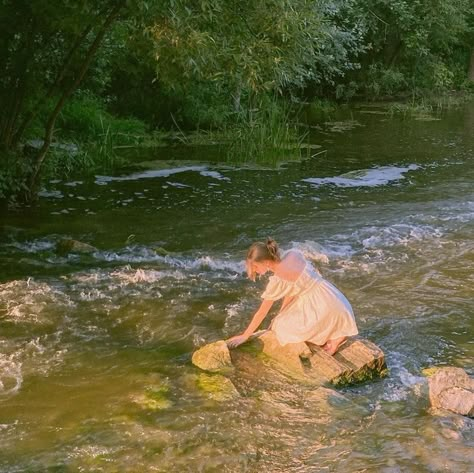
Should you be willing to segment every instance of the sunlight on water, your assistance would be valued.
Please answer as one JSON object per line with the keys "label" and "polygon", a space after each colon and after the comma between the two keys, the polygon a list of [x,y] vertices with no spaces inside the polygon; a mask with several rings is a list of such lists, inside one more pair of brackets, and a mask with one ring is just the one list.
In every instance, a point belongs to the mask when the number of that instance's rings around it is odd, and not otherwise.
{"label": "sunlight on water", "polygon": [[[461,366],[473,375],[474,348],[472,306],[474,282],[474,199],[473,136],[465,133],[461,109],[439,121],[412,123],[410,136],[402,134],[408,123],[363,116],[331,126],[331,134],[313,134],[312,139],[329,150],[324,158],[289,164],[279,170],[229,169],[197,163],[120,176],[97,176],[95,181],[50,182],[45,187],[40,205],[29,214],[13,213],[7,217],[1,234],[0,327],[0,470],[5,473],[52,471],[116,471],[341,472],[380,472],[473,471],[474,420],[430,410],[423,388],[423,368],[440,365]],[[220,394],[202,388],[220,380],[200,372],[190,364],[190,354],[200,345],[240,333],[257,307],[266,279],[252,283],[245,278],[244,256],[251,242],[272,235],[286,249],[298,247],[326,278],[344,291],[354,308],[361,334],[377,343],[384,351],[391,374],[385,379],[335,392],[302,385],[273,370],[262,361],[244,364],[229,375],[237,390]],[[96,247],[90,254],[57,254],[56,245],[63,238],[75,238]],[[403,151],[394,137],[403,135]]]}

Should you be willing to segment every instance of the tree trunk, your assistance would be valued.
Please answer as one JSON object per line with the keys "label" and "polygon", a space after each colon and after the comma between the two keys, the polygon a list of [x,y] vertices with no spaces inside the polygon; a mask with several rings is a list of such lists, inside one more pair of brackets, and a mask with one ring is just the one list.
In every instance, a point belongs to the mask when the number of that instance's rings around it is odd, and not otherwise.
{"label": "tree trunk", "polygon": [[470,66],[469,71],[468,78],[470,81],[474,81],[474,47],[471,51],[470,62]]}
{"label": "tree trunk", "polygon": [[3,117],[0,132],[0,141],[4,149],[11,149],[13,145],[13,139],[16,123],[18,119],[24,99],[27,82],[27,73],[32,54],[32,48],[35,36],[35,25],[33,19],[31,19],[25,41],[17,53],[19,59],[11,69],[8,89],[9,91],[8,97],[2,105],[6,105],[3,111]]}
{"label": "tree trunk", "polygon": [[32,109],[25,117],[18,128],[13,138],[13,145],[18,144],[24,132],[39,112],[47,99],[51,98],[54,92],[63,79],[70,65],[72,57],[92,29],[93,25],[89,24],[77,39],[68,53],[55,80],[47,92],[35,105]]}
{"label": "tree trunk", "polygon": [[31,175],[29,181],[29,199],[33,198],[34,192],[38,182],[39,173],[42,164],[49,149],[53,135],[55,122],[64,105],[73,92],[77,89],[89,67],[94,55],[98,48],[105,34],[117,17],[121,9],[126,4],[121,1],[115,5],[98,32],[93,42],[87,51],[86,56],[79,70],[76,78],[67,90],[65,90],[56,105],[49,118],[45,128],[45,133],[44,142],[34,161]]}

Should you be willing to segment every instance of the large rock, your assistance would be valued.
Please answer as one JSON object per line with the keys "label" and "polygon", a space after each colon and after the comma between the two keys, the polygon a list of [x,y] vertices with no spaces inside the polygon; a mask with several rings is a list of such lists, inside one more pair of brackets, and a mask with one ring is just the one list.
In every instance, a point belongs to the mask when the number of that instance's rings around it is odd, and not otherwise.
{"label": "large rock", "polygon": [[292,372],[297,375],[303,375],[307,380],[319,385],[329,383],[335,386],[340,386],[362,382],[378,377],[384,376],[387,372],[384,355],[381,349],[368,340],[357,338],[351,339],[344,344],[335,355],[331,356],[325,352],[322,348],[312,345],[310,350],[306,343],[297,343],[281,346],[272,331],[259,332],[252,342],[261,345],[262,351],[280,365],[281,369]]}
{"label": "large rock", "polygon": [[433,407],[438,408],[446,409],[465,416],[474,417],[474,379],[470,377],[463,369],[452,367],[444,367],[437,370],[428,380],[430,402]]}
{"label": "large rock", "polygon": [[98,251],[95,247],[86,243],[71,239],[62,239],[57,243],[56,248],[57,253],[64,255],[66,254],[73,253],[89,254]]}
{"label": "large rock", "polygon": [[[247,343],[232,352],[232,358],[225,342],[221,341],[207,345],[195,352],[192,360],[195,365],[207,371],[218,371],[232,365],[232,361],[248,370],[248,351],[254,358],[261,354],[274,367],[288,375],[313,385],[320,386],[328,383],[338,387],[349,384],[357,383],[384,376],[387,372],[384,355],[381,349],[368,340],[357,338],[352,339],[345,343],[334,356],[329,355],[321,348],[314,346],[310,349],[306,343],[295,343],[281,346],[274,333],[270,330],[264,330],[254,334]],[[246,358],[241,357],[239,353],[246,354]]]}
{"label": "large rock", "polygon": [[311,351],[306,343],[294,343],[283,346],[279,343],[274,333],[269,330],[263,330],[251,336],[251,341],[252,345],[269,357],[275,362],[279,364],[282,370],[300,375],[304,375],[306,371],[303,362],[311,356]]}
{"label": "large rock", "polygon": [[192,363],[203,370],[214,372],[233,367],[229,350],[225,341],[222,340],[206,345],[197,350],[192,356]]}

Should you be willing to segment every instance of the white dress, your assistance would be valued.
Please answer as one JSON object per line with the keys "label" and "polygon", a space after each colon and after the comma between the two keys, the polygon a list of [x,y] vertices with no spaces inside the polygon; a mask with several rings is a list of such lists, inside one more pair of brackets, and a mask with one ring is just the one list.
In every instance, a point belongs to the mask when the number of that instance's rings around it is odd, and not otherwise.
{"label": "white dress", "polygon": [[308,341],[317,345],[323,345],[329,340],[344,336],[352,336],[358,334],[358,330],[350,303],[346,298],[336,287],[326,280],[314,269],[310,263],[305,262],[304,268],[295,281],[287,281],[275,275],[271,276],[264,292],[261,297],[263,299],[275,301],[287,296],[297,296],[273,320],[270,329],[275,332],[277,338],[281,345]]}

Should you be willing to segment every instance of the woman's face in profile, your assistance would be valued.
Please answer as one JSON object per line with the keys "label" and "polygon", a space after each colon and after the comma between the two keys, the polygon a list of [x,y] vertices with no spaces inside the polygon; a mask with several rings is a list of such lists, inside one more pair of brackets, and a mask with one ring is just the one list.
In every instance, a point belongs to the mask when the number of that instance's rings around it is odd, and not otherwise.
{"label": "woman's face in profile", "polygon": [[258,262],[254,261],[252,264],[253,269],[257,275],[264,275],[269,270],[268,265],[267,263],[263,262]]}

